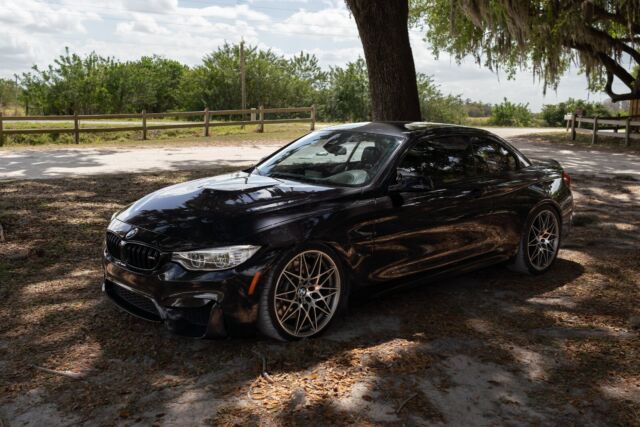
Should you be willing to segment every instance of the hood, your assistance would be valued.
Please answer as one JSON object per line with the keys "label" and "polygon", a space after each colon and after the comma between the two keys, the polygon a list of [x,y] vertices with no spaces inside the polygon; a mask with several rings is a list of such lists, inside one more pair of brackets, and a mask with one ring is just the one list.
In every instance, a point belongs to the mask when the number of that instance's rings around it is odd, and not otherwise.
{"label": "hood", "polygon": [[204,245],[237,243],[277,221],[278,213],[304,204],[328,199],[342,193],[340,189],[272,178],[243,172],[236,172],[228,174],[186,182],[161,189],[142,198],[118,214],[116,218],[120,221],[170,238],[175,242],[183,242],[198,248]]}

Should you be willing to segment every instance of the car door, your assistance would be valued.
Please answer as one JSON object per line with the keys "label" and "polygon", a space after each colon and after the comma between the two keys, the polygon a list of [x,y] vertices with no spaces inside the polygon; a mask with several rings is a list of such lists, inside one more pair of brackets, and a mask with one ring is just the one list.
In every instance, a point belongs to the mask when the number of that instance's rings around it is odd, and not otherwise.
{"label": "car door", "polygon": [[488,254],[494,246],[491,242],[499,238],[502,227],[491,215],[492,209],[491,199],[486,197],[485,181],[477,176],[472,142],[464,134],[437,138],[423,138],[410,145],[398,163],[397,168],[399,174],[412,174],[422,176],[429,185],[422,191],[391,191],[376,198],[377,215],[373,245],[375,266],[368,277],[374,282],[387,282],[418,275],[436,273],[455,268],[463,263],[470,263]]}
{"label": "car door", "polygon": [[489,135],[477,135],[469,137],[474,160],[474,169],[475,181],[483,193],[482,198],[489,209],[487,213],[492,222],[500,225],[500,232],[486,243],[491,244],[490,251],[509,254],[515,250],[520,239],[520,232],[522,224],[531,203],[525,193],[532,180],[524,178],[520,171],[521,166],[519,158],[510,148],[501,141]]}

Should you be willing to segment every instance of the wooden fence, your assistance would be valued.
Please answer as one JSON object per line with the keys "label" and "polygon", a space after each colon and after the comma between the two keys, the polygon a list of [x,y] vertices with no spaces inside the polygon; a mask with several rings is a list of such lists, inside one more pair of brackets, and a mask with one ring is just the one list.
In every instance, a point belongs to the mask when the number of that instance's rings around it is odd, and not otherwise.
{"label": "wooden fence", "polygon": [[[311,107],[279,108],[265,108],[261,107],[248,109],[228,110],[210,110],[183,112],[161,113],[147,113],[143,111],[139,114],[82,115],[30,116],[3,116],[0,111],[0,146],[4,145],[4,138],[9,135],[38,134],[54,134],[69,133],[74,134],[75,143],[80,144],[80,133],[117,132],[141,131],[143,140],[147,139],[148,130],[158,130],[188,128],[203,128],[203,136],[209,136],[209,129],[216,126],[247,125],[257,125],[257,132],[264,132],[265,124],[273,124],[310,122],[310,130],[314,131],[316,122],[316,108],[314,104]],[[5,122],[46,122],[49,121],[73,121],[73,128],[50,128],[10,129],[4,127]],[[140,119],[142,123],[138,126],[121,125],[98,127],[80,127],[82,121],[114,120],[112,119]],[[156,123],[148,124],[147,120],[167,117],[178,118],[198,117],[202,115],[202,121],[186,121],[182,123]],[[308,113],[310,117],[265,119],[266,114],[287,114],[289,113]],[[235,116],[242,116],[242,120],[235,120],[212,121],[212,117],[227,116]],[[250,114],[251,120],[243,119]]]}
{"label": "wooden fence", "polygon": [[[583,117],[572,114],[567,114],[564,118],[567,123],[566,131],[571,130],[572,140],[576,140],[576,133],[590,134],[592,137],[592,144],[596,144],[599,136],[603,136],[620,138],[624,138],[625,146],[629,146],[631,139],[640,139],[640,116],[631,116],[623,119],[619,118],[598,117],[590,118]],[[582,128],[583,124],[591,125],[591,128]]]}

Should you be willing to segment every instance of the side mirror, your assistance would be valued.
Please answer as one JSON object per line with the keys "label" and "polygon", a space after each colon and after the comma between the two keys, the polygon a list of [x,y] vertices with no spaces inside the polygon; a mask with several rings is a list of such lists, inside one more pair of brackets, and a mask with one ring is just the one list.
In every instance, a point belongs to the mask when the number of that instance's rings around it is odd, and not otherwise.
{"label": "side mirror", "polygon": [[389,192],[419,192],[428,191],[434,189],[434,185],[431,178],[420,175],[408,174],[398,171],[397,175],[396,182],[388,187]]}

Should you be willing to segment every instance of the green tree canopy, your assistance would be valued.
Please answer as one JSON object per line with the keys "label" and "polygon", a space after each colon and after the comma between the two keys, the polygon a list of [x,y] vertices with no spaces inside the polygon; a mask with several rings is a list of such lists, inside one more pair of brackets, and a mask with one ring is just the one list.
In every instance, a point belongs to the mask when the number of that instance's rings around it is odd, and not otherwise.
{"label": "green tree canopy", "polygon": [[65,53],[56,59],[53,64],[42,70],[35,65],[30,73],[23,73],[20,83],[23,89],[22,98],[32,111],[44,114],[103,113],[117,113],[138,112],[144,109],[155,112],[162,112],[176,108],[178,86],[187,67],[176,61],[163,58],[158,56],[144,57],[136,61],[120,62],[111,58],[92,53],[84,57],[71,53],[67,49]]}
{"label": "green tree canopy", "polygon": [[[547,85],[556,88],[561,75],[575,62],[586,73],[591,91],[604,89],[614,101],[640,98],[640,84],[630,71],[634,64],[640,64],[640,0],[537,0],[525,1],[503,0],[411,0],[411,22],[425,30],[427,40],[432,46],[436,54],[442,51],[450,52],[458,60],[471,54],[476,60],[493,70],[504,69],[511,76],[519,69],[529,69]],[[614,78],[623,83],[629,89],[624,93],[615,93],[613,89]]]}
{"label": "green tree canopy", "polygon": [[329,88],[326,94],[326,108],[325,115],[332,119],[338,119],[344,117],[351,121],[360,121],[369,120],[371,115],[371,106],[366,63],[361,57],[357,61],[347,64],[344,68],[340,67],[332,67],[329,74]]}
{"label": "green tree canopy", "polygon": [[467,117],[465,110],[464,102],[459,95],[444,95],[437,84],[434,81],[433,77],[419,72],[417,76],[418,92],[420,103],[420,107],[423,120],[433,122],[462,124]]}
{"label": "green tree canopy", "polygon": [[0,107],[5,107],[16,104],[16,98],[19,97],[19,90],[14,80],[0,79]]}

